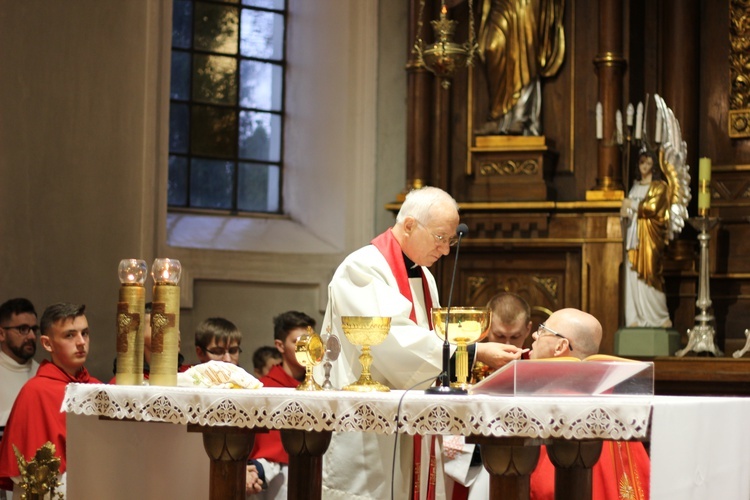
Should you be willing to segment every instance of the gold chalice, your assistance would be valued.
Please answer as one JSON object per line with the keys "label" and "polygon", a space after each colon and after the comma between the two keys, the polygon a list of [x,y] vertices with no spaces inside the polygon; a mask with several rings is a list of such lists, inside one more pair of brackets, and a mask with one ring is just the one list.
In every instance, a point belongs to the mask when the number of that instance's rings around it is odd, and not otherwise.
{"label": "gold chalice", "polygon": [[[487,335],[491,314],[487,308],[473,307],[451,307],[448,320],[448,308],[433,308],[431,312],[433,325],[438,336],[445,341],[447,327],[448,342],[457,346],[455,356],[456,382],[451,383],[451,387],[466,389],[469,385],[468,381],[469,369],[467,346],[483,339]],[[449,321],[446,326],[446,320]]]}
{"label": "gold chalice", "polygon": [[325,353],[325,349],[321,337],[309,326],[307,332],[299,337],[296,342],[295,351],[295,356],[297,361],[300,365],[305,366],[306,372],[305,380],[297,387],[297,390],[310,391],[322,390],[321,386],[315,382],[312,371],[314,366],[321,362]]}
{"label": "gold chalice", "polygon": [[371,392],[375,391],[388,392],[390,388],[372,379],[370,372],[370,366],[372,362],[372,357],[370,353],[370,347],[382,343],[390,332],[391,317],[341,316],[343,330],[347,339],[353,344],[362,347],[362,351],[359,360],[362,367],[361,375],[358,381],[342,388],[342,390],[364,392]]}

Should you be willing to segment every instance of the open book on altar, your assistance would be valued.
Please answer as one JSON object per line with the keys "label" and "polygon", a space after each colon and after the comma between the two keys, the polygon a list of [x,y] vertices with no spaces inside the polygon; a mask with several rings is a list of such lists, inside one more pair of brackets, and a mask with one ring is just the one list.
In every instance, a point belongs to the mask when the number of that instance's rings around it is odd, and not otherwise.
{"label": "open book on altar", "polygon": [[593,355],[582,361],[575,357],[553,358],[538,360],[516,360],[506,365],[468,389],[471,394],[540,396],[545,395],[566,396],[614,394],[621,395],[654,395],[654,362],[633,361],[605,355]]}

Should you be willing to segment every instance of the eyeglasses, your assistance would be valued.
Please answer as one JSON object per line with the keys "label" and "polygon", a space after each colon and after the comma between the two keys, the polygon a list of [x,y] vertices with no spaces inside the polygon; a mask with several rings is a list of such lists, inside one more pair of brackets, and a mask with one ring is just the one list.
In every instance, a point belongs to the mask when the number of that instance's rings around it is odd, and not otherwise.
{"label": "eyeglasses", "polygon": [[428,227],[416,219],[414,219],[417,223],[419,225],[425,228],[435,239],[440,245],[447,243],[451,247],[455,246],[458,242],[458,236],[454,234],[455,235],[449,236],[439,235],[434,233],[430,231]]}
{"label": "eyeglasses", "polygon": [[219,347],[217,347],[210,349],[204,349],[205,352],[214,356],[223,357],[227,352],[231,356],[235,356],[242,352],[241,348],[238,346],[234,346],[227,349]]}
{"label": "eyeglasses", "polygon": [[539,325],[538,329],[535,333],[536,337],[540,338],[545,335],[545,330],[550,333],[546,335],[553,335],[557,337],[561,338],[567,341],[569,350],[573,352],[573,346],[568,338],[553,330],[548,327],[543,323]]}
{"label": "eyeglasses", "polygon": [[35,336],[39,330],[39,326],[35,325],[34,326],[26,324],[20,324],[22,325],[8,326],[3,326],[2,329],[13,329],[18,331],[21,335],[25,336],[32,332]]}

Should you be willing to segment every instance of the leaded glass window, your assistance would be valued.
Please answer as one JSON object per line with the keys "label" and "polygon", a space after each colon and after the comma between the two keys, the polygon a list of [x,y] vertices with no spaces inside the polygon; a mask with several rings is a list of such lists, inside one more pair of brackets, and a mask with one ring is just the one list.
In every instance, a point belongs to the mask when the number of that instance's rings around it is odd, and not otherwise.
{"label": "leaded glass window", "polygon": [[170,101],[169,162],[168,204],[170,209],[183,208],[237,213],[242,212],[281,213],[281,189],[283,160],[284,90],[286,0],[174,0]]}

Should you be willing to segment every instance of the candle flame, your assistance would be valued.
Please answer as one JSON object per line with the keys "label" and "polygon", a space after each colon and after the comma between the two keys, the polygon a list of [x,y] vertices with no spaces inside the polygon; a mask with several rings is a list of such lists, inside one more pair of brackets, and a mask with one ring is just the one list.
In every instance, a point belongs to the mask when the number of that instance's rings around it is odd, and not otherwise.
{"label": "candle flame", "polygon": [[443,4],[441,10],[441,15],[444,16],[447,14],[447,9],[445,4]]}

